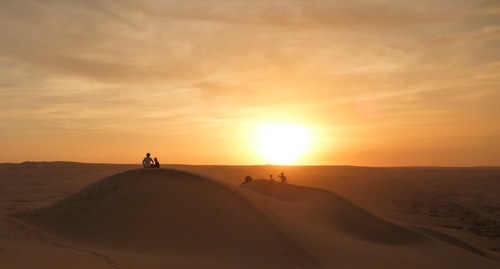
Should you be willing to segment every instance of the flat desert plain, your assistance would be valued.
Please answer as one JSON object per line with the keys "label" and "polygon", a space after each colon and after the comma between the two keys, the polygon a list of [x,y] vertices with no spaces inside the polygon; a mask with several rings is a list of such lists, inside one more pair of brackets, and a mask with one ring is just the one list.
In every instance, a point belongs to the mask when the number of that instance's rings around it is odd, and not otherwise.
{"label": "flat desert plain", "polygon": [[[0,268],[51,268],[115,268],[128,269],[151,268],[288,268],[292,269],[321,268],[440,268],[500,268],[500,167],[455,168],[435,167],[400,167],[386,168],[339,166],[269,166],[164,165],[159,169],[144,169],[139,165],[73,163],[69,162],[0,163]],[[283,173],[287,176],[289,184],[279,182],[278,174]],[[247,175],[253,177],[252,182],[241,184]],[[266,180],[271,173],[277,181]]]}

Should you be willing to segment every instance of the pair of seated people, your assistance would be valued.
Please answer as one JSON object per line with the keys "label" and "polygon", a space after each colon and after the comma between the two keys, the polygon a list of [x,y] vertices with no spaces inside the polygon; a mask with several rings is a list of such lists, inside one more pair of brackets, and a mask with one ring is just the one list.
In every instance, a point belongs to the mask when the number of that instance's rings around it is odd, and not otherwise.
{"label": "pair of seated people", "polygon": [[142,163],[144,168],[159,168],[160,166],[160,164],[157,158],[155,156],[154,160],[150,158],[150,153],[147,153],[145,158],[144,158]]}

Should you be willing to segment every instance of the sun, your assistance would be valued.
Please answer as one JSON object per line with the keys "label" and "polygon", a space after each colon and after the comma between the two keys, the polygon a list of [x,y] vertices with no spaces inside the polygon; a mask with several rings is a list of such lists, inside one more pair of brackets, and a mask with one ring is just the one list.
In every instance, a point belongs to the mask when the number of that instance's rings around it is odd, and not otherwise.
{"label": "sun", "polygon": [[273,124],[262,126],[259,130],[256,137],[259,151],[269,164],[284,164],[286,165],[293,164],[309,150],[311,138],[310,132],[304,126],[281,123]]}

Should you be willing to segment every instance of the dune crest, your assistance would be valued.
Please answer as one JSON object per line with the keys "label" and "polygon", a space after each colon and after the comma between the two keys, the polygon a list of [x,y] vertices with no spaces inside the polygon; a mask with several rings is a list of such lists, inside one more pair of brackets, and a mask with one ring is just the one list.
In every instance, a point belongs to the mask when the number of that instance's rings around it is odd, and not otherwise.
{"label": "dune crest", "polygon": [[319,261],[287,236],[267,219],[257,208],[237,194],[211,179],[186,172],[168,169],[137,169],[118,174],[104,179],[51,206],[23,214],[22,218],[30,221],[58,236],[89,245],[119,251],[129,251],[137,253],[157,253],[188,259],[199,259],[202,264],[220,263],[235,264],[244,268],[248,267],[299,268],[319,268]]}

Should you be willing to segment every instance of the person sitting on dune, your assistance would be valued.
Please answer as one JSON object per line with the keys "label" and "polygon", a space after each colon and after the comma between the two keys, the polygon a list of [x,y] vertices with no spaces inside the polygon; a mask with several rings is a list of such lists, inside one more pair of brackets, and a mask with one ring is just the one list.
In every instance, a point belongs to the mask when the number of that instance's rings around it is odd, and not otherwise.
{"label": "person sitting on dune", "polygon": [[154,164],[153,167],[158,168],[160,168],[160,164],[157,158],[155,156],[154,160]]}
{"label": "person sitting on dune", "polygon": [[248,183],[249,182],[253,180],[254,179],[250,176],[248,174],[245,178],[243,183],[242,184]]}
{"label": "person sitting on dune", "polygon": [[148,168],[152,167],[152,166],[154,163],[152,159],[150,157],[150,153],[147,153],[145,158],[143,159],[142,163],[144,168]]}
{"label": "person sitting on dune", "polygon": [[272,181],[276,181],[273,179],[273,177],[271,173],[268,179]]}

